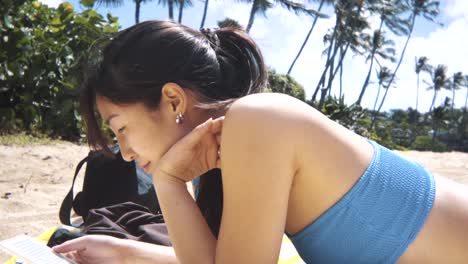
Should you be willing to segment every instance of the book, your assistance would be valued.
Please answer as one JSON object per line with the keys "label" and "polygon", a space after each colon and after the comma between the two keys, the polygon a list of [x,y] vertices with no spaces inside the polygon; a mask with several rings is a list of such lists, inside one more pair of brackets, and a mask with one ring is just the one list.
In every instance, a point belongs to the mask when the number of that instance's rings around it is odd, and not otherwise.
{"label": "book", "polygon": [[20,235],[1,241],[0,242],[0,248],[4,249],[7,252],[29,263],[34,264],[67,264],[71,263],[76,264],[74,261],[52,251],[53,250],[46,245],[26,235]]}

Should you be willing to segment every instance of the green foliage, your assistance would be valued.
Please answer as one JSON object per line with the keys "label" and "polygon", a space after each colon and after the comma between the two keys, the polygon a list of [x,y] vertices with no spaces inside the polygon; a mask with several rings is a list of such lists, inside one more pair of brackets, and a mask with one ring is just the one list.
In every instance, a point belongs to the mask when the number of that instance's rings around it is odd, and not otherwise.
{"label": "green foliage", "polygon": [[285,75],[277,74],[274,69],[270,69],[268,74],[269,74],[268,78],[269,84],[269,89],[271,92],[287,94],[296,98],[300,100],[305,101],[305,95],[304,88],[295,80],[289,75]]}
{"label": "green foliage", "polygon": [[[361,135],[365,136],[369,136],[368,130],[362,125],[370,121],[370,120],[366,118],[366,110],[362,109],[359,105],[355,105],[347,106],[344,102],[344,96],[338,98],[329,96],[325,100],[323,106],[319,110],[331,119],[353,131]],[[318,106],[310,102],[309,104],[317,108]]]}
{"label": "green foliage", "polygon": [[51,139],[51,138],[44,135],[33,135],[27,134],[23,132],[23,133],[16,134],[0,135],[0,145],[19,146],[29,146],[34,144],[35,145],[44,145],[60,143],[64,143],[65,141]]}
{"label": "green foliage", "polygon": [[226,18],[217,22],[219,28],[231,27],[236,28],[241,30],[245,30],[243,28],[238,21],[227,17]]}
{"label": "green foliage", "polygon": [[428,136],[418,136],[414,142],[411,147],[416,150],[424,151],[428,151],[443,152],[448,150],[446,146],[441,142],[437,140],[433,141],[432,137]]}
{"label": "green foliage", "polygon": [[[4,0],[0,8],[0,59],[0,125],[2,133],[22,130],[29,132],[39,131],[50,136],[74,140],[78,139],[81,133],[80,116],[77,110],[76,97],[79,85],[83,82],[83,74],[86,68],[85,64],[90,58],[94,46],[111,37],[111,34],[118,30],[117,18],[110,15],[105,18],[92,9],[88,9],[80,13],[76,13],[72,5],[67,2],[63,3],[57,8],[51,8],[36,1],[26,0],[18,1],[14,0]],[[92,1],[81,1],[86,6],[92,6]]]}

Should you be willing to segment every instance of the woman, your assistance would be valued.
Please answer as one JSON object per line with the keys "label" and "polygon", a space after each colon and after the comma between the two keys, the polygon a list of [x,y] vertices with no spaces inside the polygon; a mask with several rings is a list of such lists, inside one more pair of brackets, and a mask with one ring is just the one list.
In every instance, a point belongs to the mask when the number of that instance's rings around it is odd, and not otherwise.
{"label": "woman", "polygon": [[[257,46],[244,32],[227,28],[200,32],[172,22],[148,21],[124,30],[106,47],[101,65],[84,87],[81,103],[87,126],[89,143],[96,147],[106,147],[95,114],[95,104],[101,117],[115,133],[125,160],[137,160],[152,176],[177,259],[167,249],[162,253],[155,246],[103,237],[87,237],[68,242],[56,248],[55,252],[66,253],[84,263],[144,262],[153,263],[177,262],[184,263],[277,263],[283,233],[288,233],[302,258],[308,263],[459,263],[468,261],[468,189],[445,179],[434,177],[419,165],[405,159],[370,140],[366,140],[332,121],[303,102],[285,95],[260,93],[266,84],[266,72],[262,56]],[[222,170],[222,196],[211,202],[223,200],[222,217],[210,218],[216,209],[197,205],[188,192],[185,183],[216,167]],[[216,184],[208,185],[218,177],[202,182],[201,192],[216,193]]]}

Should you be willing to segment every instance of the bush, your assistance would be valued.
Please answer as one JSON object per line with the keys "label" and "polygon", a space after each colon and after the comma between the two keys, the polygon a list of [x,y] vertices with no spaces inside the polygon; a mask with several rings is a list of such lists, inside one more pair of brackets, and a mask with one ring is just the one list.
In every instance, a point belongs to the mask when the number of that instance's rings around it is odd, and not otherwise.
{"label": "bush", "polygon": [[[106,19],[92,9],[88,9],[80,13],[76,13],[72,5],[67,2],[63,3],[57,8],[51,8],[36,1],[26,0],[3,0],[0,9],[0,81],[0,133],[23,131],[30,133],[43,133],[49,136],[73,140],[79,139],[81,132],[80,116],[77,110],[76,96],[78,91],[78,86],[83,82],[85,63],[91,58],[96,58],[95,54],[91,56],[97,43],[102,43],[109,39],[113,33],[118,31],[117,18],[108,15]],[[88,7],[92,6],[92,0],[81,3]]]}
{"label": "bush", "polygon": [[305,101],[305,92],[303,87],[294,79],[291,76],[278,74],[271,68],[268,73],[268,81],[269,85],[268,88],[271,92],[287,94],[296,98],[300,100]]}
{"label": "bush", "polygon": [[415,140],[412,145],[412,148],[416,150],[424,151],[428,151],[443,152],[448,150],[445,144],[444,144],[436,139],[433,141],[432,137],[428,136],[417,136]]}

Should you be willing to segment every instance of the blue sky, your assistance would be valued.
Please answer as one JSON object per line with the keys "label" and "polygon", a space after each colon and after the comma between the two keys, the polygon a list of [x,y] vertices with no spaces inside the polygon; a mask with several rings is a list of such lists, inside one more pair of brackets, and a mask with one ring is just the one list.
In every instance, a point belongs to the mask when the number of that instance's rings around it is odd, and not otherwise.
{"label": "blue sky", "polygon": [[[415,107],[416,101],[416,75],[414,71],[414,63],[415,57],[426,56],[432,65],[443,64],[448,65],[448,75],[461,71],[468,75],[468,54],[465,50],[468,45],[468,0],[441,0],[441,13],[438,19],[444,26],[438,25],[418,17],[414,32],[403,61],[397,75],[396,87],[390,90],[383,108],[385,110],[399,108]],[[276,7],[267,11],[266,18],[260,15],[256,17],[250,33],[253,38],[259,45],[264,55],[266,63],[280,73],[286,73],[293,59],[297,53],[311,25],[312,18],[305,16],[298,16],[280,7]],[[322,72],[326,60],[321,55],[324,46],[322,41],[323,35],[334,25],[334,17],[327,18],[319,20],[305,49],[291,74],[300,83],[304,86],[307,98],[310,98]],[[344,62],[343,87],[347,103],[353,103],[358,96],[369,67],[364,58],[356,56],[348,56]],[[233,1],[210,0],[205,27],[216,27],[218,21],[228,17],[235,19],[245,26],[248,22],[250,5]],[[135,8],[133,1],[126,1],[124,5],[118,8],[98,7],[98,11],[104,14],[109,12],[118,17],[122,28],[133,25]],[[152,19],[168,19],[168,14],[167,8],[157,4],[158,0],[142,4],[140,21]],[[194,0],[194,6],[184,10],[182,23],[195,28],[199,28],[203,12],[204,1]],[[428,111],[434,93],[425,89],[428,85],[421,81],[419,111]],[[366,107],[372,107],[377,93],[377,84],[371,83],[361,104]],[[467,89],[462,89],[456,93],[455,106],[460,107],[464,105]],[[401,51],[406,38],[391,36],[396,43],[397,56]],[[436,104],[441,104],[446,96],[451,96],[451,92],[447,91],[438,94]],[[51,6],[57,6],[62,0],[40,0]],[[430,75],[422,74],[420,79],[430,81]],[[80,11],[79,0],[70,1]],[[377,27],[378,18],[371,19],[373,27]],[[370,78],[373,83],[377,81],[375,74]],[[317,8],[316,2],[308,5],[312,8]],[[339,85],[337,81],[334,86],[337,92]],[[396,65],[388,65],[392,70]],[[178,10],[173,16],[178,17]]]}

